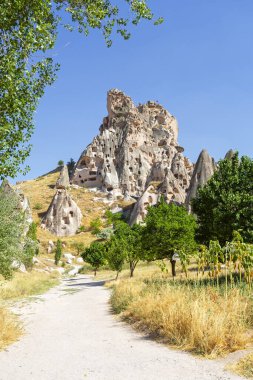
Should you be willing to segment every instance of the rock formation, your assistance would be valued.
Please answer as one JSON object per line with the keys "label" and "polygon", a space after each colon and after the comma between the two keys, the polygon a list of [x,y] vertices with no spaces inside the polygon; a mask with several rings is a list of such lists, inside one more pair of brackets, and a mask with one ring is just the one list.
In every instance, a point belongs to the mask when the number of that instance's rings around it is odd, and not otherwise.
{"label": "rock formation", "polygon": [[168,203],[173,202],[179,204],[183,204],[185,201],[185,191],[180,185],[178,181],[175,177],[170,170],[165,170],[165,177],[163,182],[155,182],[150,184],[135,204],[129,220],[130,225],[133,225],[135,223],[139,223],[143,221],[147,213],[148,206],[156,205],[162,195]]}
{"label": "rock formation", "polygon": [[189,187],[193,166],[183,154],[184,149],[178,145],[178,127],[176,119],[158,103],[151,101],[136,108],[131,99],[119,90],[110,90],[107,99],[108,116],[104,118],[99,135],[95,137],[92,143],[85,149],[77,163],[72,181],[73,184],[89,188],[97,188],[114,195],[124,195],[126,199],[131,196],[140,197],[152,182],[167,182],[166,192],[171,192],[171,199],[176,198],[180,193],[180,199],[184,202],[187,188]]}
{"label": "rock formation", "polygon": [[68,194],[66,189],[58,189],[54,197],[42,222],[42,227],[48,229],[52,233],[60,237],[74,235],[80,226],[82,218],[82,214],[80,210],[69,194]]}
{"label": "rock formation", "polygon": [[232,159],[235,154],[235,151],[231,149],[226,153],[225,158],[226,159]]}
{"label": "rock formation", "polygon": [[66,189],[70,186],[68,170],[67,165],[64,165],[60,173],[60,175],[56,183],[56,189]]}
{"label": "rock formation", "polygon": [[194,171],[191,180],[186,199],[186,205],[189,211],[191,210],[191,206],[190,205],[191,201],[196,195],[199,187],[203,187],[212,176],[214,174],[215,168],[215,164],[214,159],[210,156],[206,150],[202,150],[195,165]]}

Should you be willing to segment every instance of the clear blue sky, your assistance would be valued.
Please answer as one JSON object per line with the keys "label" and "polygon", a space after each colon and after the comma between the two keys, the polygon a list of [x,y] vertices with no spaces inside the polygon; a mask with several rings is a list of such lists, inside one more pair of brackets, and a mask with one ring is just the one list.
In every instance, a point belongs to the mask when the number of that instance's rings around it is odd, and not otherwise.
{"label": "clear blue sky", "polygon": [[[240,154],[252,156],[253,122],[253,0],[150,0],[149,4],[157,15],[165,18],[164,25],[155,28],[149,23],[143,23],[138,28],[134,28],[132,37],[128,42],[116,37],[113,45],[110,49],[106,48],[102,36],[97,32],[92,33],[87,39],[77,33],[61,31],[54,54],[56,59],[61,65],[58,79],[52,87],[48,88],[35,115],[36,131],[32,140],[33,148],[30,158],[26,161],[32,169],[25,179],[34,178],[54,168],[60,158],[67,162],[70,157],[78,159],[81,152],[97,133],[103,117],[106,116],[106,92],[112,88],[119,88],[133,98],[136,103],[157,100],[177,118],[179,123],[179,142],[185,149],[185,154],[194,162],[202,148],[206,148],[215,159],[223,157],[227,150],[231,148],[239,150]],[[19,175],[18,181],[25,178]]]}

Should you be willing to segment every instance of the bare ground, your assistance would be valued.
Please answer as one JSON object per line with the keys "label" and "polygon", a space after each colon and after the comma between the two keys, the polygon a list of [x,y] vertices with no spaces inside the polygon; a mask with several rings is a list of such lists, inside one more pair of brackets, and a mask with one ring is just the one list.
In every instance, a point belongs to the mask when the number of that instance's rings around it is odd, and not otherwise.
{"label": "bare ground", "polygon": [[150,340],[134,331],[111,314],[108,301],[110,292],[99,282],[93,282],[89,276],[79,276],[69,280],[63,280],[62,284],[42,296],[38,297],[32,302],[27,302],[16,309],[24,321],[26,332],[19,342],[12,345],[5,351],[0,353],[0,380],[81,380],[85,379],[102,380],[205,380],[238,380],[242,378],[225,371],[226,360],[215,361],[199,359],[187,353],[171,349]]}

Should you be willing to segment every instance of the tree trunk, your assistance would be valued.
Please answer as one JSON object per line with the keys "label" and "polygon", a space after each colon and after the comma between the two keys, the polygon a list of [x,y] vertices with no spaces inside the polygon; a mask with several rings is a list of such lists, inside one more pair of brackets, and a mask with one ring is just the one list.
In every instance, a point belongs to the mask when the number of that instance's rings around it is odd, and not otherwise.
{"label": "tree trunk", "polygon": [[95,277],[97,273],[97,269],[95,269],[94,271],[94,275]]}
{"label": "tree trunk", "polygon": [[117,272],[115,280],[117,280],[119,275],[119,272]]}
{"label": "tree trunk", "polygon": [[135,267],[133,263],[130,263],[130,276],[132,279],[134,271]]}
{"label": "tree trunk", "polygon": [[172,274],[173,277],[176,277],[176,261],[174,260],[170,260],[171,264]]}

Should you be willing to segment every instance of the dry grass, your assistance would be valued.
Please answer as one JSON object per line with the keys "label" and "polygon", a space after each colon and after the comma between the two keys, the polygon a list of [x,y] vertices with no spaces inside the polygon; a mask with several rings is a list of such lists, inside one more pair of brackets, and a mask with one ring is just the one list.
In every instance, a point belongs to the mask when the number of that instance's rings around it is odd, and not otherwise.
{"label": "dry grass", "polygon": [[231,368],[228,368],[232,370],[236,373],[245,377],[249,379],[253,379],[253,353],[251,353],[237,362],[237,363],[229,367]]}
{"label": "dry grass", "polygon": [[8,281],[0,280],[0,306],[0,323],[0,351],[17,340],[23,332],[16,316],[3,306],[9,301],[15,300],[37,294],[45,293],[50,288],[58,283],[58,274],[52,274],[40,273],[35,271],[30,273],[16,273],[12,280]]}
{"label": "dry grass", "polygon": [[[30,202],[34,221],[38,224],[38,238],[41,244],[42,252],[46,253],[49,239],[56,242],[57,238],[48,231],[40,228],[40,223],[51,202],[56,191],[54,187],[58,177],[59,177],[59,172],[55,172],[38,178],[34,180],[26,181],[18,185],[18,188],[22,189],[24,193],[28,198]],[[96,194],[82,188],[74,189],[70,188],[69,191],[75,202],[77,203],[81,210],[83,215],[82,225],[88,230],[91,220],[102,216],[107,207],[103,202],[94,201],[94,197],[101,197]],[[61,239],[65,242],[66,249],[71,249],[73,252],[72,244],[75,242],[82,242],[87,246],[96,238],[88,231],[83,233]]]}
{"label": "dry grass", "polygon": [[48,290],[53,286],[57,285],[59,281],[58,277],[59,275],[55,272],[51,274],[43,273],[34,271],[29,273],[16,273],[12,280],[8,281],[0,281],[0,302],[3,301],[16,299],[38,294],[42,294]]}
{"label": "dry grass", "polygon": [[10,344],[14,342],[19,338],[22,333],[22,329],[19,324],[15,315],[3,308],[0,308],[0,351],[6,347]]}
{"label": "dry grass", "polygon": [[[24,193],[28,198],[30,202],[34,221],[38,224],[38,237],[42,249],[42,253],[46,253],[49,239],[56,242],[57,238],[48,231],[40,228],[40,223],[51,202],[56,191],[54,187],[60,172],[56,172],[39,177],[39,178],[21,183],[17,187],[23,190]],[[105,211],[108,207],[108,205],[96,199],[105,197],[105,194],[101,193],[95,193],[83,188],[70,188],[69,191],[73,199],[78,205],[82,212],[83,216],[82,224],[85,228],[86,231],[71,237],[66,237],[62,239],[65,244],[67,250],[74,250],[72,246],[73,243],[80,242],[87,246],[97,238],[88,231],[91,221],[97,218],[102,218]],[[112,207],[117,206],[115,205],[124,206],[129,205],[130,201],[125,205],[123,200],[121,200],[116,202]]]}
{"label": "dry grass", "polygon": [[133,323],[139,328],[150,334],[162,339],[169,344],[209,357],[217,357],[245,347],[253,339],[248,332],[253,323],[253,309],[252,300],[242,295],[238,289],[234,289],[229,292],[227,299],[213,287],[199,287],[195,288],[186,284],[162,280],[161,275],[153,275],[145,279],[143,272],[139,278],[121,280],[114,285],[111,300],[113,308],[117,313],[122,313],[122,317]]}

